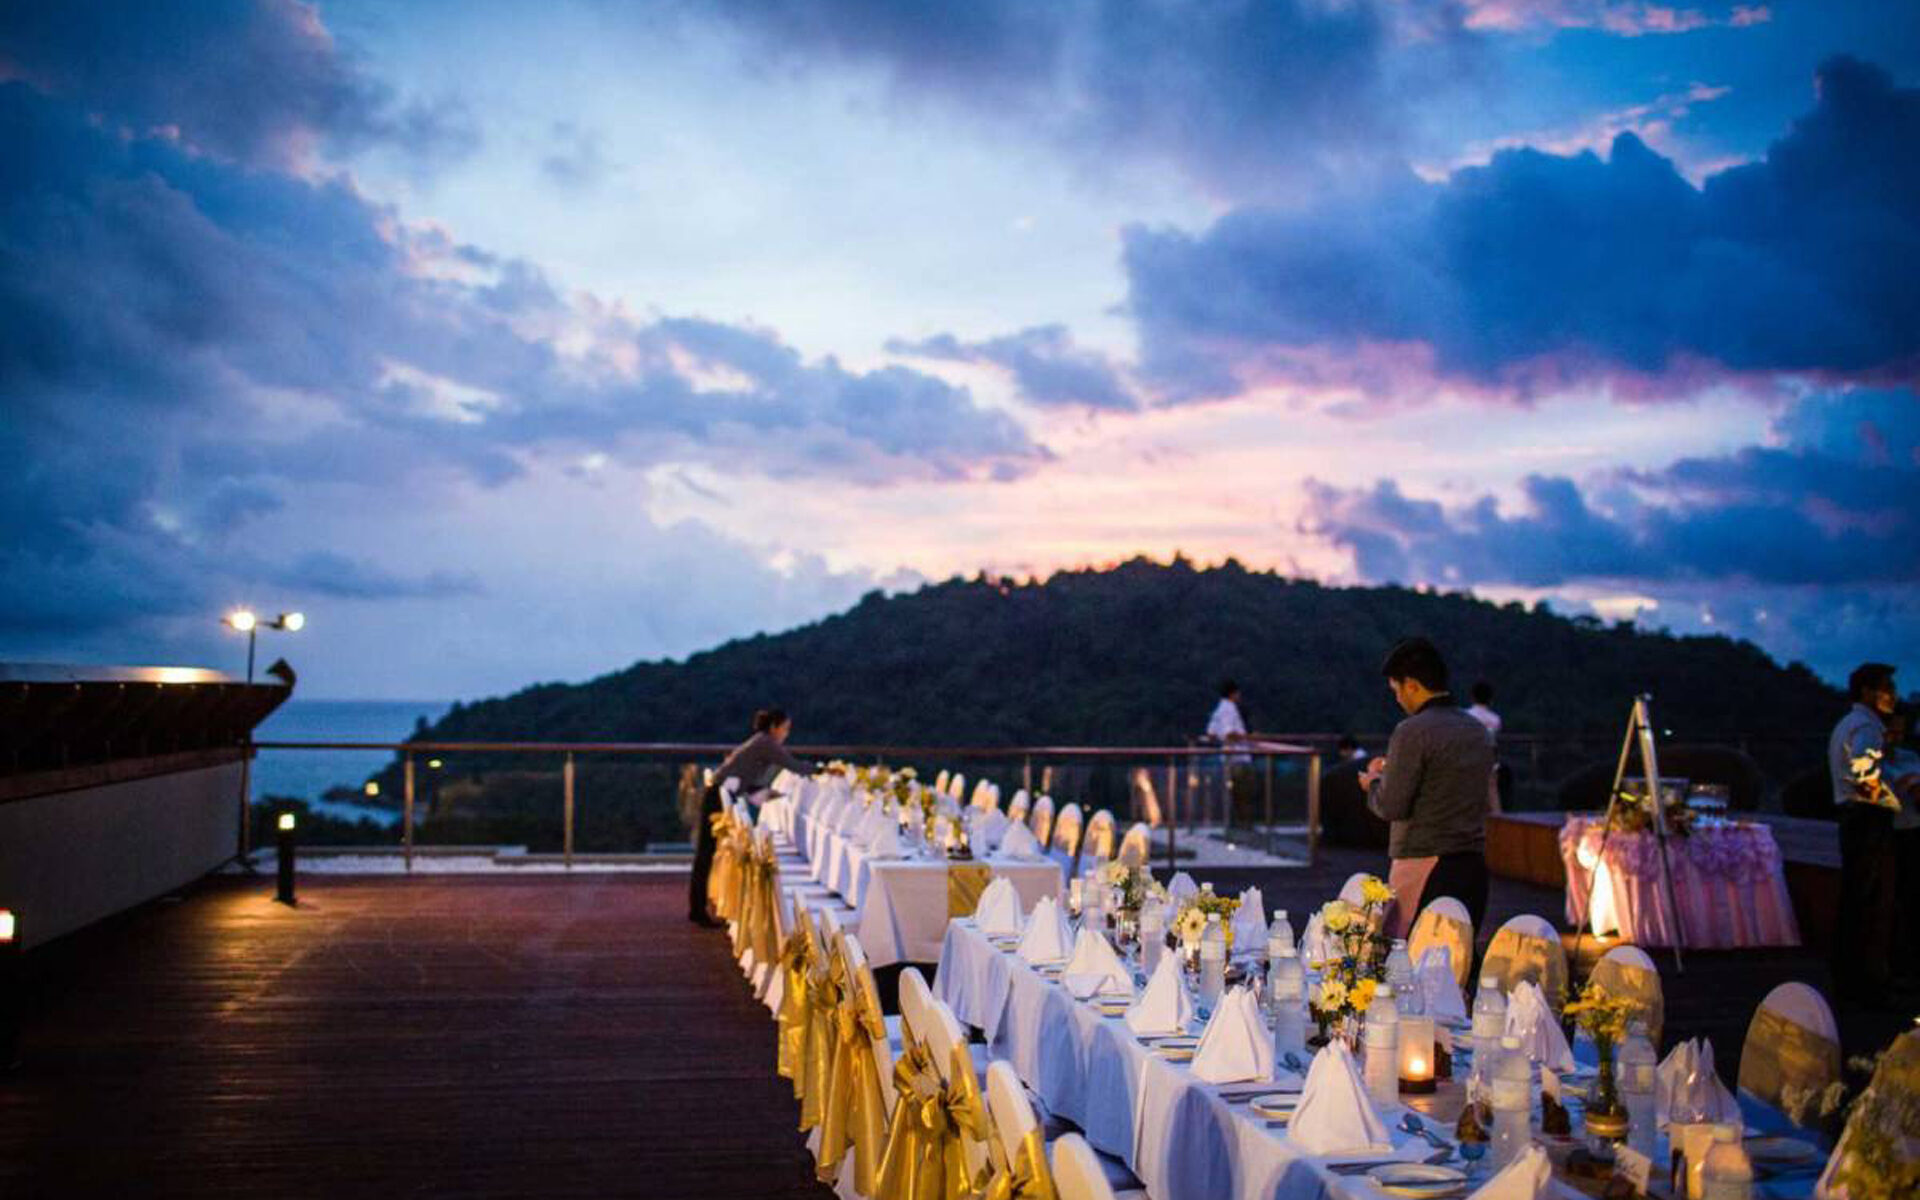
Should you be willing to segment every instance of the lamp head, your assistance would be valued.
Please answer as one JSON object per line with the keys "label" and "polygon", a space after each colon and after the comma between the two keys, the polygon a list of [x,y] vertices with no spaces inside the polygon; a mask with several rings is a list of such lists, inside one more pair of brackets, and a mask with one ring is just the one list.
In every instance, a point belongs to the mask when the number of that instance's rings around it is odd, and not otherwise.
{"label": "lamp head", "polygon": [[17,936],[17,924],[16,919],[12,911],[8,909],[0,909],[0,945],[12,944]]}
{"label": "lamp head", "polygon": [[250,610],[242,608],[234,610],[224,618],[225,622],[239,632],[250,632],[254,630],[258,622],[256,615]]}
{"label": "lamp head", "polygon": [[305,625],[305,616],[302,612],[282,613],[274,623],[276,628],[291,632],[299,632]]}
{"label": "lamp head", "polygon": [[278,829],[283,832],[293,831],[296,826],[296,815],[289,811],[280,813],[278,820]]}

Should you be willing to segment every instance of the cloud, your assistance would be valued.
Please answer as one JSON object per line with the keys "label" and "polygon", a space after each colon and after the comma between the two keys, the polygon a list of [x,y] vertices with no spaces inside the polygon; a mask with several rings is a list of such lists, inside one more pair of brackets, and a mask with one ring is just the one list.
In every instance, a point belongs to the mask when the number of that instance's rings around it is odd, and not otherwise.
{"label": "cloud", "polygon": [[717,15],[746,36],[762,60],[783,69],[811,70],[830,65],[879,69],[898,99],[944,104],[991,124],[1045,137],[1108,176],[1116,154],[1173,162],[1204,182],[1237,191],[1267,192],[1321,172],[1377,162],[1391,153],[1408,78],[1418,72],[1426,85],[1458,85],[1474,52],[1451,3],[1305,0],[1237,0],[1200,4],[1081,0],[1034,4],[1019,0],[983,0],[961,5],[915,0],[732,0],[726,4],[688,6],[698,20]]}
{"label": "cloud", "polygon": [[178,6],[134,0],[76,0],[72,3],[7,5],[0,12],[0,80],[24,80],[44,92],[67,98],[136,136],[165,136],[192,150],[254,165],[301,166],[321,144],[342,151],[378,142],[392,143],[416,162],[460,158],[477,147],[479,134],[465,105],[453,98],[403,101],[358,68],[320,21],[313,7],[298,0],[202,0]]}
{"label": "cloud", "polygon": [[597,134],[568,121],[559,121],[552,124],[550,147],[540,162],[542,172],[549,181],[564,189],[578,189],[591,187],[599,183],[610,169]]}
{"label": "cloud", "polygon": [[1010,372],[1023,399],[1044,407],[1064,406],[1126,411],[1140,406],[1120,367],[1100,353],[1078,347],[1065,327],[1057,324],[1032,327],[983,341],[964,342],[948,332],[917,341],[893,338],[885,347],[892,353],[938,361],[989,364]]}
{"label": "cloud", "polygon": [[[175,137],[104,127],[85,98],[55,97],[16,78],[0,88],[0,348],[0,515],[10,535],[0,550],[0,625],[15,632],[205,611],[232,593],[266,585],[346,598],[421,598],[467,594],[476,582],[456,572],[399,570],[363,556],[293,546],[247,553],[251,531],[322,488],[347,507],[433,506],[462,489],[493,488],[594,455],[627,467],[675,460],[725,462],[729,471],[886,484],[908,479],[1002,479],[1032,470],[1048,456],[1009,414],[977,404],[967,390],[903,367],[853,371],[831,357],[807,358],[771,331],[692,318],[641,318],[591,296],[565,295],[536,268],[410,225],[339,177],[299,174],[201,152]],[[236,149],[273,122],[222,134]]]}
{"label": "cloud", "polygon": [[1202,234],[1134,227],[1125,234],[1125,264],[1147,372],[1176,395],[1218,395],[1270,375],[1406,373],[1524,395],[1598,377],[1650,390],[1662,379],[1713,372],[1789,373],[1852,381],[1909,384],[1920,378],[1920,157],[1920,91],[1898,87],[1877,67],[1840,56],[1820,67],[1817,105],[1758,161],[1713,174],[1698,188],[1630,133],[1615,139],[1609,158],[1509,150],[1435,185],[1406,176],[1364,195],[1341,195],[1305,213],[1242,207]]}
{"label": "cloud", "polygon": [[1368,580],[1460,586],[1503,584],[1540,588],[1596,581],[1669,584],[1699,581],[1787,586],[1888,586],[1920,583],[1920,414],[1920,397],[1910,392],[1857,391],[1806,397],[1776,422],[1777,445],[1749,447],[1718,457],[1685,457],[1656,470],[1616,470],[1582,484],[1565,477],[1534,475],[1524,480],[1520,505],[1510,511],[1488,495],[1454,506],[1407,496],[1389,479],[1367,488],[1343,488],[1309,480],[1304,529],[1352,552],[1357,572]]}
{"label": "cloud", "polygon": [[1696,7],[1683,7],[1628,0],[1467,0],[1465,24],[1468,28],[1512,33],[1538,29],[1594,29],[1624,37],[1685,33],[1718,26],[1747,27],[1768,22],[1772,13],[1766,5],[1733,5],[1719,15]]}

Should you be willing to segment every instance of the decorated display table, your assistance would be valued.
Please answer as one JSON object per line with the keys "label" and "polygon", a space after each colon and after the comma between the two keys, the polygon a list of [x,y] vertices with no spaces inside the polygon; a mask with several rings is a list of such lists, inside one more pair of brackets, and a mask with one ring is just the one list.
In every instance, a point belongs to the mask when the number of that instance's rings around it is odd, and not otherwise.
{"label": "decorated display table", "polygon": [[1568,815],[1558,837],[1566,874],[1566,918],[1575,927],[1586,923],[1588,894],[1593,893],[1595,934],[1616,933],[1639,946],[1672,946],[1684,935],[1684,945],[1695,949],[1798,945],[1801,937],[1783,872],[1780,850],[1769,827],[1756,823],[1733,822],[1696,825],[1688,834],[1668,836],[1666,845],[1674,892],[1671,905],[1661,883],[1659,841],[1651,831],[1616,831],[1606,838],[1602,861],[1603,818],[1597,815]]}

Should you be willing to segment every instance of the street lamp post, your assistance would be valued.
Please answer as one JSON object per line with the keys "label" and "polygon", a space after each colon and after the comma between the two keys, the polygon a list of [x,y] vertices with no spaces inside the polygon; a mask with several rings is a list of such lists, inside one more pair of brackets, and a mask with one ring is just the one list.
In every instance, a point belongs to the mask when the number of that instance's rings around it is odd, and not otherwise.
{"label": "street lamp post", "polygon": [[[304,628],[305,616],[299,611],[281,613],[272,621],[263,624],[252,610],[240,607],[221,619],[230,628],[248,635],[248,648],[246,681],[249,685],[253,682],[257,633],[263,627],[271,630],[297,632]],[[253,870],[251,855],[252,842],[251,819],[251,762],[253,751],[250,732],[243,757],[240,790],[240,861],[249,872]]]}

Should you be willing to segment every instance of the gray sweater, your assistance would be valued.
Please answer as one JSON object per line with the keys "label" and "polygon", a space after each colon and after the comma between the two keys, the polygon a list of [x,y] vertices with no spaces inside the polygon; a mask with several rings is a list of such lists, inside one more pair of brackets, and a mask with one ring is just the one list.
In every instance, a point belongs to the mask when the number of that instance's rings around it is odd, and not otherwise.
{"label": "gray sweater", "polygon": [[754,735],[728,755],[714,775],[714,786],[719,787],[730,777],[739,779],[742,794],[753,792],[769,785],[782,767],[801,775],[810,775],[814,767],[790,754],[781,743],[768,733],[761,732]]}
{"label": "gray sweater", "polygon": [[1494,750],[1484,726],[1446,697],[1438,697],[1398,724],[1390,738],[1385,769],[1368,791],[1368,805],[1375,814],[1391,822],[1389,856],[1395,859],[1484,851]]}

